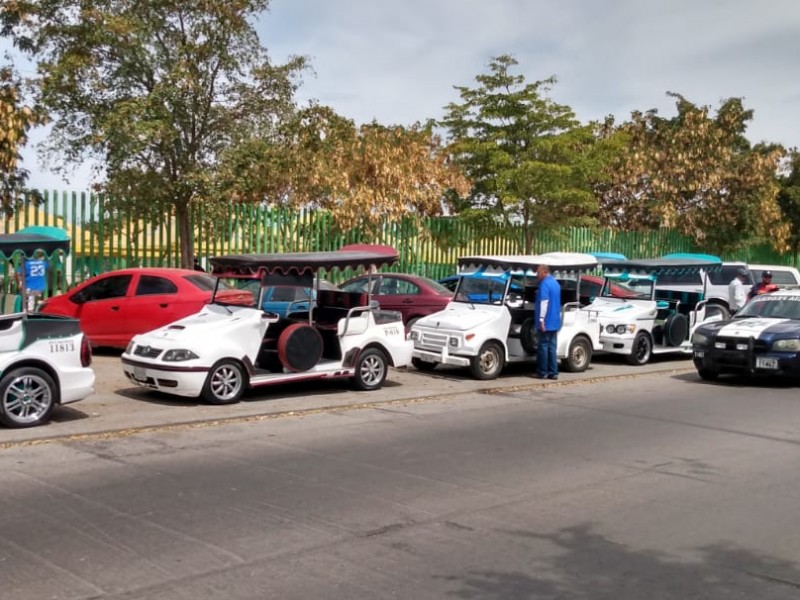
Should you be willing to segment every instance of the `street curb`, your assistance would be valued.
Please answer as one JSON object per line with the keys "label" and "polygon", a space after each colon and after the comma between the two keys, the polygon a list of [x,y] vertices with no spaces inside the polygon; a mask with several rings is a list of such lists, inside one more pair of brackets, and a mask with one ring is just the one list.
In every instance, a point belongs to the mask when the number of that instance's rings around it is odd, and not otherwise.
{"label": "street curb", "polygon": [[[294,410],[286,410],[221,418],[204,418],[141,426],[83,433],[60,434],[16,441],[0,442],[0,450],[68,442],[95,441],[123,438],[145,433],[201,429],[224,425],[264,421],[288,417],[303,417],[327,412],[359,410],[456,398],[464,395],[464,390],[440,394],[348,404],[333,404],[317,407]],[[688,373],[694,371],[694,367],[649,370],[636,373],[613,374],[580,379],[549,381],[540,381],[523,384],[477,388],[468,393],[494,395],[560,387],[567,387],[655,375]]]}

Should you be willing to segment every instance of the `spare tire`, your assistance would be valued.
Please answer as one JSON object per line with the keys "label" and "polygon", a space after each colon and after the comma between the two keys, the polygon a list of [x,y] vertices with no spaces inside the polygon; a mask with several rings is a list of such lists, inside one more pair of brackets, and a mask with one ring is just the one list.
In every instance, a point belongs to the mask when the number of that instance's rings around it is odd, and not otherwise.
{"label": "spare tire", "polygon": [[533,355],[537,353],[538,345],[536,324],[534,317],[529,317],[524,320],[520,328],[520,343],[524,351],[529,354]]}
{"label": "spare tire", "polygon": [[677,313],[670,316],[666,321],[664,327],[664,335],[665,341],[669,346],[676,347],[680,346],[686,339],[688,334],[688,320],[685,315]]}
{"label": "spare tire", "polygon": [[318,363],[322,355],[323,349],[323,341],[319,332],[309,324],[295,323],[286,328],[279,336],[277,348],[280,362],[289,370],[295,372],[307,371]]}

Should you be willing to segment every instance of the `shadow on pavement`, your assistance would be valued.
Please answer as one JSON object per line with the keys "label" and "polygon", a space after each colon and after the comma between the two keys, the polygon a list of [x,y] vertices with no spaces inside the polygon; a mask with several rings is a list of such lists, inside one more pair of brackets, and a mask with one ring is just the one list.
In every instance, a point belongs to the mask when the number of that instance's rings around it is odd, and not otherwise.
{"label": "shadow on pavement", "polygon": [[580,525],[549,534],[520,531],[503,532],[546,548],[555,555],[536,560],[536,567],[527,572],[507,572],[492,570],[473,571],[465,575],[441,577],[459,585],[447,595],[454,598],[492,600],[509,599],[632,600],[688,599],[727,600],[734,598],[749,598],[761,600],[795,598],[800,594],[800,570],[796,563],[723,543],[700,547],[692,551],[692,560],[655,551],[635,550],[593,532],[590,525]]}

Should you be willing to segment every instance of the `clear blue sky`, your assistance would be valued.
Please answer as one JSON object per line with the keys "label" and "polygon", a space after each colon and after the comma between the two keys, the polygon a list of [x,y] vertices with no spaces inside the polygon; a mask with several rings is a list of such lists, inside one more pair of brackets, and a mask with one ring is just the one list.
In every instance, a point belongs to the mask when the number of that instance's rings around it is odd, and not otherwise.
{"label": "clear blue sky", "polygon": [[[747,133],[751,141],[772,141],[800,147],[800,2],[796,0],[491,0],[405,0],[399,3],[379,0],[272,0],[271,9],[257,26],[274,61],[281,62],[294,53],[308,56],[316,73],[307,75],[300,92],[301,100],[316,99],[356,121],[406,124],[442,116],[445,104],[459,99],[453,85],[474,85],[474,77],[485,70],[491,56],[512,53],[520,63],[519,70],[530,81],[555,75],[559,80],[552,93],[554,100],[570,105],[584,122],[611,114],[621,121],[634,109],[657,108],[664,115],[674,114],[674,102],[665,96],[667,91],[679,92],[695,103],[717,106],[722,98],[741,95],[756,115]],[[75,173],[69,187],[38,164],[31,149],[24,154],[34,186],[83,189],[89,182],[88,168]]]}

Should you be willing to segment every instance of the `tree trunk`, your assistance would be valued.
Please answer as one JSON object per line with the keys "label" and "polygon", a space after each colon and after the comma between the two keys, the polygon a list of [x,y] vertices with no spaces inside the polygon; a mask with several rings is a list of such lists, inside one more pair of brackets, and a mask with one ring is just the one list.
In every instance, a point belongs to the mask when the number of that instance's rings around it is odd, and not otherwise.
{"label": "tree trunk", "polygon": [[188,200],[181,200],[176,203],[176,212],[180,254],[180,267],[187,269],[192,269],[194,260],[194,237],[190,222],[189,207]]}

